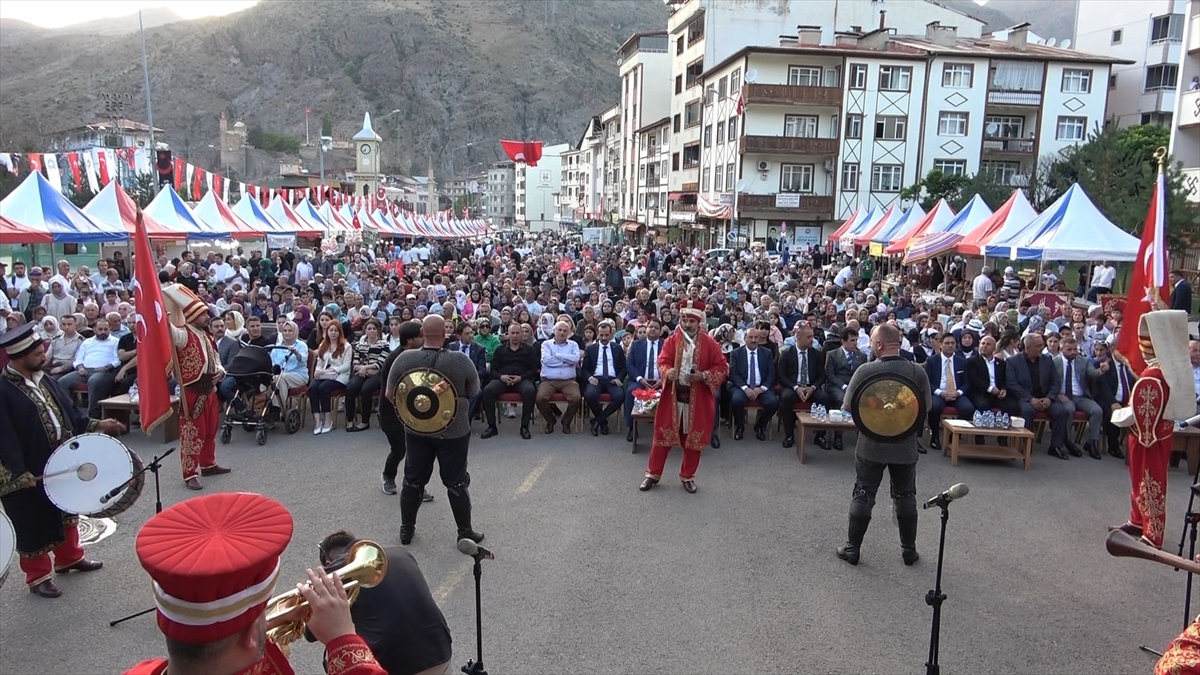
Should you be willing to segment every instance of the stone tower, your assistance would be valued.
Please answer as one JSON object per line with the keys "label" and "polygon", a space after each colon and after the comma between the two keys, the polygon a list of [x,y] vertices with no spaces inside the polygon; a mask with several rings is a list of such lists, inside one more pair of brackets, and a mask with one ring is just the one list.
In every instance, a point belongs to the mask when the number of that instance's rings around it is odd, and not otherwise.
{"label": "stone tower", "polygon": [[364,116],[363,128],[354,137],[356,162],[355,167],[355,177],[356,195],[367,195],[374,194],[380,184],[381,176],[381,161],[379,155],[380,146],[382,139],[372,128],[369,111]]}

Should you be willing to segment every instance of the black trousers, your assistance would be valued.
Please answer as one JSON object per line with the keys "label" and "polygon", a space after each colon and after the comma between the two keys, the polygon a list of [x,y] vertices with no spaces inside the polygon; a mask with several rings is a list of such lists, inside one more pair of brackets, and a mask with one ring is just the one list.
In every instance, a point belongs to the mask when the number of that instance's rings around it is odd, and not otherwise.
{"label": "black trousers", "polygon": [[507,393],[520,393],[522,400],[521,427],[528,427],[531,422],[535,404],[536,388],[532,381],[523,379],[512,386],[507,385],[497,378],[492,380],[482,389],[481,398],[484,413],[488,426],[496,426],[496,407],[498,396]]}
{"label": "black trousers", "polygon": [[[780,406],[780,398],[772,391],[768,389],[759,394],[756,400],[762,406],[756,420],[755,428],[765,428]],[[747,414],[746,407],[749,401],[748,395],[738,387],[729,388],[730,396],[730,405],[736,426],[741,427],[745,426]]]}
{"label": "black trousers", "polygon": [[850,508],[850,518],[870,518],[876,499],[876,493],[882,481],[885,468],[890,475],[891,496],[895,505],[897,520],[917,517],[916,496],[916,463],[906,464],[876,462],[856,457],[855,469],[856,477]]}
{"label": "black trousers", "polygon": [[381,390],[383,384],[382,376],[378,374],[365,378],[358,376],[351,376],[345,391],[345,412],[348,425],[355,417],[357,411],[361,405],[361,414],[362,420],[368,423],[372,412],[373,395]]}
{"label": "black trousers", "polygon": [[[794,388],[783,388],[779,395],[779,413],[785,437],[794,436],[796,423],[795,406],[799,401],[799,397]],[[809,400],[812,404],[829,406],[828,397],[825,392],[824,388],[815,388]],[[823,432],[816,432],[822,435]]]}
{"label": "black trousers", "polygon": [[408,485],[424,488],[432,476],[434,461],[437,460],[441,482],[448,488],[453,488],[470,480],[467,470],[467,459],[470,434],[454,439],[439,439],[421,436],[406,432],[406,442],[407,458],[404,469],[404,482]]}
{"label": "black trousers", "polygon": [[406,455],[406,433],[402,423],[398,417],[394,408],[390,403],[383,401],[380,406],[379,415],[380,426],[388,440],[390,448],[383,471],[383,475],[394,481],[397,475],[400,462],[404,460]]}
{"label": "black trousers", "polygon": [[1020,416],[1020,406],[1015,397],[1007,396],[1002,399],[992,394],[984,392],[980,393],[971,392],[968,397],[976,410],[987,411],[998,409],[1012,416]]}

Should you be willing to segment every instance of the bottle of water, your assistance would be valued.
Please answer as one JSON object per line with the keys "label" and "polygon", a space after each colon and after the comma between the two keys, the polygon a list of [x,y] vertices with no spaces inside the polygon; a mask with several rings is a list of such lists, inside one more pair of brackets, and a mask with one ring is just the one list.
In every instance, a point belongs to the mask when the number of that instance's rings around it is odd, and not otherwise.
{"label": "bottle of water", "polygon": [[995,427],[995,416],[992,411],[988,410],[983,413],[983,424],[985,428],[991,428]]}
{"label": "bottle of water", "polygon": [[1001,427],[1005,429],[1011,429],[1011,417],[1006,411],[1001,414]]}
{"label": "bottle of water", "polygon": [[979,410],[974,413],[972,424],[976,427],[983,427],[982,420],[982,414]]}

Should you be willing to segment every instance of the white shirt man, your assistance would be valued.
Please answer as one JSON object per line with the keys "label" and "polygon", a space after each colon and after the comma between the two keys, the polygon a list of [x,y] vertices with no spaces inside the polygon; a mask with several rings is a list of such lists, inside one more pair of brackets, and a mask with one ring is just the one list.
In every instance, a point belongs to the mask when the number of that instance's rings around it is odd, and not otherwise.
{"label": "white shirt man", "polygon": [[853,276],[854,271],[853,266],[848,264],[839,271],[835,278],[834,283],[840,287],[845,288],[850,282]]}
{"label": "white shirt man", "polygon": [[214,283],[221,282],[226,282],[232,273],[232,267],[228,264],[218,255],[216,262],[209,266],[210,281]]}
{"label": "white shirt man", "polygon": [[1111,291],[1115,278],[1116,272],[1116,268],[1105,261],[1103,261],[1094,268],[1092,285],[1097,288],[1106,291]]}
{"label": "white shirt man", "polygon": [[976,300],[982,300],[988,297],[994,290],[994,285],[990,277],[991,268],[984,266],[980,273],[973,281],[973,295]]}

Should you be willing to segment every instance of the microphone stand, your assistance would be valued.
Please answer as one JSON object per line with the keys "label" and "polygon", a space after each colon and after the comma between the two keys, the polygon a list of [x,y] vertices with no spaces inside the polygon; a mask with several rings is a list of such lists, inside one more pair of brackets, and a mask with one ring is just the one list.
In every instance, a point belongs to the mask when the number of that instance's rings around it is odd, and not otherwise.
{"label": "microphone stand", "polygon": [[482,556],[475,555],[473,570],[475,582],[475,596],[477,640],[477,654],[474,660],[469,659],[466,665],[461,668],[461,672],[470,675],[487,675],[482,658],[482,630],[481,607],[481,594]]}
{"label": "microphone stand", "polygon": [[[1182,557],[1185,538],[1189,542],[1187,559],[1191,560],[1195,558],[1198,526],[1200,523],[1200,514],[1194,508],[1195,499],[1200,488],[1200,463],[1197,463],[1193,475],[1193,484],[1190,491],[1188,506],[1184,516],[1184,527],[1181,533],[1178,549],[1178,555]],[[1192,622],[1190,608],[1192,596],[1194,575],[1188,570],[1186,581],[1184,620],[1185,629]]]}
{"label": "microphone stand", "polygon": [[[156,501],[155,508],[157,514],[162,512],[163,508],[161,494],[159,470],[161,469],[161,461],[173,453],[177,449],[173,446],[160,456],[156,456],[143,468],[124,483],[114,490],[114,493],[124,488],[131,483],[138,477],[148,471],[152,472],[154,481]],[[109,626],[113,627],[129,620],[155,611],[155,606],[151,608],[134,613],[109,622]]]}
{"label": "microphone stand", "polygon": [[930,642],[928,659],[926,665],[926,675],[940,675],[940,669],[939,662],[941,609],[943,602],[948,598],[942,591],[941,584],[947,524],[949,516],[948,511],[949,501],[939,500],[938,505],[941,509],[941,522],[935,588],[927,593],[924,601],[933,608]]}

